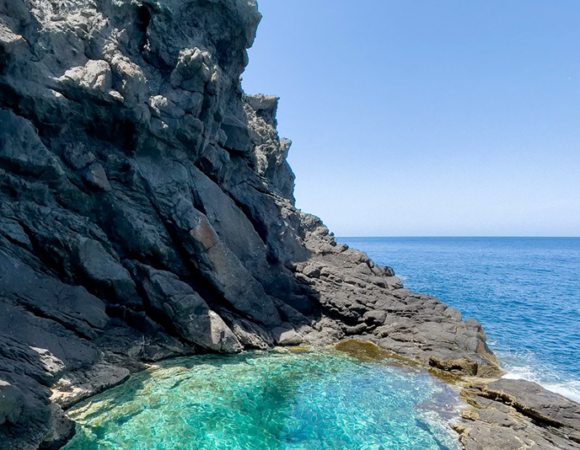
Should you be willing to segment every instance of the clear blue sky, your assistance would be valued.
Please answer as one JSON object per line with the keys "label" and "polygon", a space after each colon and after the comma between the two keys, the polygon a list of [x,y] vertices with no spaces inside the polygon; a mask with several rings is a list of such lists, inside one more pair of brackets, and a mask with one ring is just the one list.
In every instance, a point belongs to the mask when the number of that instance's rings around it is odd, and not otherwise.
{"label": "clear blue sky", "polygon": [[249,50],[250,64],[242,79],[246,93],[263,93],[281,96],[278,114],[280,136],[293,140],[289,161],[297,177],[295,193],[298,207],[321,217],[337,236],[580,236],[580,0],[261,0],[258,7],[264,16],[253,48]]}

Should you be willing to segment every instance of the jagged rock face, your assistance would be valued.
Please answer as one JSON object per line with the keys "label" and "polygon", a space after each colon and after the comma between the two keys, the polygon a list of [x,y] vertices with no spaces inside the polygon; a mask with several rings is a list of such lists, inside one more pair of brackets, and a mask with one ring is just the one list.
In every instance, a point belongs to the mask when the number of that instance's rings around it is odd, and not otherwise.
{"label": "jagged rock face", "polygon": [[296,211],[293,196],[294,177],[285,159],[291,143],[278,137],[275,118],[277,97],[243,95],[239,82],[261,16],[252,0],[0,0],[0,399],[0,449],[57,448],[74,431],[61,412],[75,402],[118,383],[146,362],[186,354],[266,349],[276,345],[327,345],[349,336],[371,340],[381,347],[446,370],[482,376],[499,374],[494,356],[485,344],[485,335],[477,321],[461,322],[461,314],[434,299],[405,291],[390,269],[374,265],[365,255],[338,244],[319,219]]}

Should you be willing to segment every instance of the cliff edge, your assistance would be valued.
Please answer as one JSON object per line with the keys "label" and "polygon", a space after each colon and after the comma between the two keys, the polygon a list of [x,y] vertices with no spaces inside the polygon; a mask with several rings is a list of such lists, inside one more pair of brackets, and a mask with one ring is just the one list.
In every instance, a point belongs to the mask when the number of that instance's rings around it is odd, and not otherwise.
{"label": "cliff edge", "polygon": [[291,144],[276,133],[277,97],[244,95],[239,81],[261,17],[253,0],[0,0],[0,449],[59,448],[75,430],[63,412],[70,405],[121,382],[148,362],[176,356],[212,352],[233,353],[245,350],[297,345],[324,346],[350,337],[372,341],[380,347],[432,367],[466,376],[495,378],[502,374],[478,321],[462,321],[460,313],[431,297],[409,293],[389,268],[377,266],[364,254],[339,244],[319,219],[296,210],[293,195],[294,176],[285,159]]}

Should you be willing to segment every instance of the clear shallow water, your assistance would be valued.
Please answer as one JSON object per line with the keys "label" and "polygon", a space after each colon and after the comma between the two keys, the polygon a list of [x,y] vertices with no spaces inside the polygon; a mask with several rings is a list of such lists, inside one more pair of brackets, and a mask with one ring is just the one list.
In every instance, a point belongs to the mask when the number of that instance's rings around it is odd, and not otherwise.
{"label": "clear shallow water", "polygon": [[529,379],[580,402],[580,238],[339,238],[340,242],[365,252],[377,263],[392,267],[397,275],[401,277],[406,288],[436,297],[445,303],[462,311],[464,318],[476,318],[484,325],[490,346],[497,354],[503,367],[509,372],[508,377]]}
{"label": "clear shallow water", "polygon": [[293,354],[254,354],[182,358],[161,364],[159,368],[135,375],[126,383],[92,399],[72,412],[72,418],[77,421],[77,435],[64,449],[69,450],[226,450],[276,449],[293,450],[387,450],[391,449],[456,450],[460,448],[455,433],[449,428],[444,413],[450,413],[456,402],[456,396],[444,385],[424,372],[387,366],[382,363],[364,363],[338,352]]}

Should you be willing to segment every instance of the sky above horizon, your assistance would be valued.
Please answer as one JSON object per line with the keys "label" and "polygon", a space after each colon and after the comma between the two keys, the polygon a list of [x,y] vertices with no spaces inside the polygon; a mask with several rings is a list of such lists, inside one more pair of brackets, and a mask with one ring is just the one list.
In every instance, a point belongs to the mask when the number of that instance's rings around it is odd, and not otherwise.
{"label": "sky above horizon", "polygon": [[337,236],[580,236],[580,1],[510,0],[469,1],[461,0],[361,0],[357,2],[341,0],[261,0],[258,5],[263,16],[241,85],[248,94],[260,93],[281,96],[278,112],[279,134],[294,141],[288,158],[296,177],[295,195],[298,208],[321,217]]}

